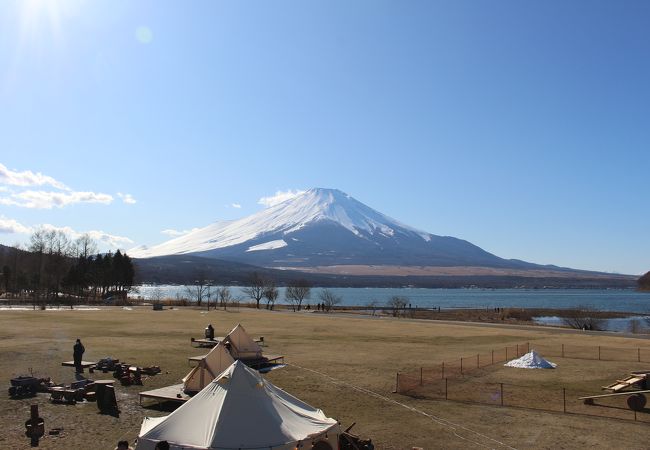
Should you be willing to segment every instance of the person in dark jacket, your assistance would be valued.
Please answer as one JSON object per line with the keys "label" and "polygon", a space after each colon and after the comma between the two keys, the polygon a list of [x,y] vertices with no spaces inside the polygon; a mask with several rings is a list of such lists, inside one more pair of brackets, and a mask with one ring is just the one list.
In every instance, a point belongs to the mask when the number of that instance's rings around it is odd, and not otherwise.
{"label": "person in dark jacket", "polygon": [[82,360],[83,353],[85,352],[85,348],[79,339],[77,339],[75,344],[73,348],[73,355],[75,368],[77,373],[83,373]]}

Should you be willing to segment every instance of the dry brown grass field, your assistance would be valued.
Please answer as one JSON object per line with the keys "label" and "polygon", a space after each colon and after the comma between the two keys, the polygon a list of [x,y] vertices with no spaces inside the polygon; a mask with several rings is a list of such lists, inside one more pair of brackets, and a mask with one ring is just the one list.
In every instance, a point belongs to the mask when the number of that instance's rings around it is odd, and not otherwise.
{"label": "dry brown grass field", "polygon": [[[265,336],[265,352],[284,355],[289,366],[271,372],[266,376],[278,386],[338,419],[344,427],[356,422],[353,432],[373,438],[377,449],[410,449],[417,446],[426,449],[506,448],[527,449],[541,448],[556,449],[583,448],[643,449],[650,445],[649,423],[536,410],[411,397],[393,394],[396,371],[410,371],[505,346],[529,341],[533,345],[587,345],[650,350],[650,340],[566,332],[537,327],[486,326],[386,318],[368,318],[337,314],[274,312],[245,309],[208,312],[190,308],[156,311],[144,307],[131,309],[113,308],[90,311],[0,311],[0,377],[7,388],[12,376],[28,373],[30,367],[36,375],[52,377],[53,381],[69,383],[74,380],[73,368],[61,367],[60,362],[72,359],[72,345],[78,336],[86,345],[85,361],[109,356],[138,365],[160,365],[163,373],[145,380],[144,386],[115,387],[121,412],[119,418],[99,414],[94,402],[74,405],[50,404],[47,393],[23,400],[11,400],[6,393],[0,396],[1,449],[28,449],[30,441],[23,435],[31,404],[38,404],[47,429],[64,428],[59,436],[41,439],[41,449],[113,449],[118,439],[136,439],[142,417],[168,414],[153,408],[143,408],[138,405],[138,392],[178,383],[189,370],[187,358],[206,351],[190,347],[190,336],[199,337],[209,321],[221,336],[239,322],[254,336]],[[481,382],[539,385],[557,392],[563,385],[598,392],[599,386],[638,368],[650,368],[650,364],[547,358],[560,364],[555,371],[507,369],[497,365],[482,369],[455,385],[462,393],[480,389]],[[95,374],[95,378],[108,378],[110,374]]]}

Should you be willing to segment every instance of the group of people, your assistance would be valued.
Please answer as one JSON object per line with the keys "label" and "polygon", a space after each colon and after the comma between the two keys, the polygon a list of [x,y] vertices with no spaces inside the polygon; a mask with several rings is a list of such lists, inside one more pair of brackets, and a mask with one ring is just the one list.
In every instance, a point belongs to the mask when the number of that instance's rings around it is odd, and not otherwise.
{"label": "group of people", "polygon": [[[119,441],[115,450],[133,450],[133,449],[126,440],[121,440],[123,441]],[[170,446],[168,442],[166,441],[161,441],[156,444],[155,450],[169,450]]]}

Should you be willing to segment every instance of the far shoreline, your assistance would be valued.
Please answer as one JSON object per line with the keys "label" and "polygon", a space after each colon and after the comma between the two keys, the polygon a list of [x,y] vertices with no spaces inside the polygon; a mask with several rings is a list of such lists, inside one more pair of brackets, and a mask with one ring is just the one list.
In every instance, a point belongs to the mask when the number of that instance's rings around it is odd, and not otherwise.
{"label": "far shoreline", "polygon": [[[566,308],[489,307],[479,308],[453,307],[427,308],[423,307],[408,307],[392,310],[387,306],[377,306],[373,307],[363,306],[337,305],[332,307],[330,311],[322,311],[315,305],[303,305],[300,310],[294,310],[291,304],[276,303],[272,311],[260,303],[260,311],[302,314],[316,314],[326,316],[334,316],[341,314],[380,319],[457,322],[546,327],[565,329],[580,329],[577,323],[588,322],[596,327],[610,319],[627,319],[638,322],[638,326],[631,330],[614,330],[603,328],[594,328],[589,331],[618,332],[629,332],[643,334],[650,334],[650,320],[644,320],[650,315],[637,312]],[[50,312],[63,311],[96,312],[116,310],[136,310],[156,309],[151,301],[131,299],[124,304],[116,305],[106,305],[101,303],[83,302],[73,305],[61,303],[47,305],[44,309],[42,304],[34,305],[31,300],[23,301],[15,299],[0,299],[0,313],[19,312]],[[159,302],[161,310],[195,310],[203,313],[224,312],[223,306],[206,305],[186,304],[173,299],[164,299]],[[256,310],[255,304],[246,302],[236,302],[226,306],[225,311],[235,312],[244,309]],[[542,317],[548,318],[573,319],[573,326],[561,320],[556,324],[539,323],[534,320]]]}

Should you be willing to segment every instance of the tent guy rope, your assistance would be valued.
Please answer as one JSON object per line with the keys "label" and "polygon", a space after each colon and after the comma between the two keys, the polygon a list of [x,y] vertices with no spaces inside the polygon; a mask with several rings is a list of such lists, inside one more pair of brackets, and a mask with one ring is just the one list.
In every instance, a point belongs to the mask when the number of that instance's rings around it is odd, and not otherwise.
{"label": "tent guy rope", "polygon": [[395,405],[399,406],[428,418],[440,425],[449,429],[452,434],[458,438],[484,448],[494,448],[490,446],[458,434],[458,430],[462,430],[488,440],[502,447],[512,450],[517,450],[516,448],[476,431],[429,413],[425,412],[406,404],[402,403],[378,393],[337,379],[318,371],[293,364],[289,363],[286,364],[300,369],[311,372],[326,378],[335,385],[344,386],[357,391]]}

